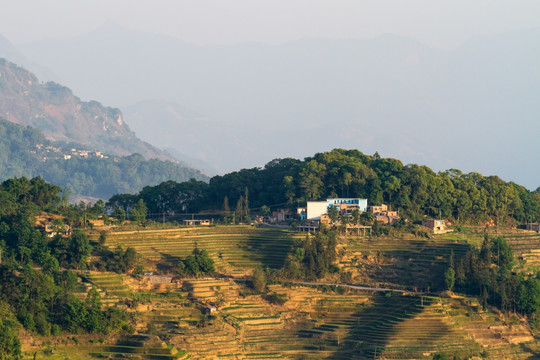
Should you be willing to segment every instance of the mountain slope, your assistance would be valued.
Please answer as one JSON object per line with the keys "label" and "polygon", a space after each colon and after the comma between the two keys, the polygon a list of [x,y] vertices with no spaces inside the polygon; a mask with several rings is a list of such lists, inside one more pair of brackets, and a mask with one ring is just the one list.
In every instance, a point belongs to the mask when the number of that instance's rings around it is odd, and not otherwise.
{"label": "mountain slope", "polygon": [[70,89],[53,82],[42,83],[30,72],[4,59],[0,59],[0,115],[12,122],[23,125],[28,125],[41,129],[48,139],[56,141],[75,142],[89,147],[93,149],[117,155],[128,155],[134,153],[139,153],[148,158],[172,159],[161,151],[137,138],[125,123],[120,110],[103,106],[96,101],[84,102],[75,96]]}
{"label": "mountain slope", "polygon": [[209,178],[197,170],[179,165],[170,161],[163,161],[156,159],[145,160],[141,155],[136,154],[125,157],[121,157],[86,151],[83,146],[73,143],[68,146],[47,140],[39,130],[26,126],[21,126],[0,118],[0,181],[13,177],[31,177],[40,176],[48,182],[71,189],[73,195],[96,198],[107,199],[117,193],[140,191],[144,186],[155,185],[164,181],[173,180],[179,182],[187,181],[192,178],[199,180],[206,180]]}

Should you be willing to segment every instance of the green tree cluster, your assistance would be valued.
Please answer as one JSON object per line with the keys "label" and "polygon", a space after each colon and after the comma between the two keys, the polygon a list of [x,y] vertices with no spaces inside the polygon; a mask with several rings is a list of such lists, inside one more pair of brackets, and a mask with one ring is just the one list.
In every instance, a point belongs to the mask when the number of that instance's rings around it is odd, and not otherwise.
{"label": "green tree cluster", "polygon": [[300,278],[312,280],[318,279],[327,275],[336,259],[337,234],[335,230],[328,230],[317,233],[314,237],[307,237],[293,252],[286,260],[281,275],[286,278]]}
{"label": "green tree cluster", "polygon": [[176,273],[180,276],[190,275],[191,276],[197,276],[214,273],[215,267],[214,260],[211,258],[206,250],[200,250],[196,247],[192,252],[192,254],[188,255],[185,259],[178,262],[176,266]]}
{"label": "green tree cluster", "polygon": [[191,179],[206,180],[207,177],[195,169],[172,162],[155,159],[146,160],[143,156],[136,154],[124,157],[110,156],[106,158],[94,157],[87,158],[75,157],[65,160],[62,153],[50,152],[45,152],[46,147],[53,147],[61,150],[65,153],[69,153],[69,149],[74,148],[84,150],[84,146],[77,144],[71,144],[55,143],[47,140],[39,130],[21,126],[0,118],[0,181],[15,177],[29,177],[40,176],[48,182],[56,184],[64,188],[69,188],[72,193],[86,195],[106,199],[117,193],[135,192],[150,184],[158,184],[165,181],[172,180],[182,182]]}
{"label": "green tree cluster", "polygon": [[[51,223],[56,230],[65,229],[64,217],[68,220],[73,213],[78,218],[88,211],[101,212],[102,203],[94,207],[62,205],[59,187],[45,183],[41,178],[28,179],[24,178],[8,179],[0,185],[0,335],[0,356],[11,354],[5,358],[18,358],[18,341],[12,335],[16,330],[18,323],[30,332],[43,335],[57,334],[61,331],[108,333],[114,331],[132,331],[131,321],[123,311],[113,308],[104,311],[94,303],[82,303],[73,293],[78,277],[70,270],[60,270],[74,268],[78,269],[85,268],[92,248],[86,233],[80,230],[74,230],[71,235],[58,234],[51,238],[36,228],[36,215],[45,212],[54,212],[61,216]],[[132,257],[127,250],[123,255],[124,260]],[[91,293],[87,299],[96,298]]]}
{"label": "green tree cluster", "polygon": [[[403,216],[418,222],[425,216],[452,218],[460,223],[476,223],[491,219],[498,223],[540,221],[540,190],[532,191],[511,182],[505,182],[495,176],[485,176],[474,172],[465,174],[455,169],[437,173],[427,167],[412,164],[404,165],[398,160],[366,155],[357,150],[336,149],[329,152],[316,154],[303,160],[288,159],[275,159],[262,168],[244,169],[224,175],[211,178],[208,184],[193,181],[181,184],[172,183],[149,187],[135,197],[142,198],[149,203],[150,199],[145,197],[145,193],[154,193],[152,211],[167,211],[170,199],[181,198],[182,210],[196,211],[202,209],[223,209],[224,216],[230,213],[229,204],[236,204],[236,217],[246,216],[246,208],[258,209],[264,206],[293,206],[311,200],[317,200],[335,197],[354,197],[367,198],[370,204],[388,203]],[[161,187],[172,189],[168,197],[157,196]],[[118,198],[129,195],[119,194],[110,200],[117,203]],[[249,204],[246,199],[249,188]],[[227,210],[223,199],[227,198]]]}
{"label": "green tree cluster", "polygon": [[455,286],[456,290],[480,297],[484,306],[490,304],[504,311],[515,311],[536,318],[540,304],[540,280],[538,276],[525,278],[523,274],[517,274],[512,271],[514,256],[511,248],[502,237],[490,238],[486,236],[480,249],[473,248],[460,259],[455,266]]}

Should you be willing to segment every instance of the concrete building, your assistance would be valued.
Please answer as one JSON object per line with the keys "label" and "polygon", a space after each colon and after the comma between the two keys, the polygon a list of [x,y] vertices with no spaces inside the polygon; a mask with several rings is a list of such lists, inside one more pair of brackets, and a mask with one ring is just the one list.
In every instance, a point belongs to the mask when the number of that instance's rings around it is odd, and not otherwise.
{"label": "concrete building", "polygon": [[435,219],[426,219],[422,221],[422,226],[428,228],[433,231],[434,234],[441,234],[445,233],[449,231],[446,227],[445,220]]}
{"label": "concrete building", "polygon": [[307,204],[307,209],[306,214],[307,212],[306,220],[310,221],[315,220],[320,220],[320,216],[327,213],[328,207],[329,206],[327,201],[308,201]]}
{"label": "concrete building", "polygon": [[272,216],[275,220],[275,222],[285,222],[292,221],[294,217],[292,212],[288,209],[279,209],[271,214],[273,215]]}
{"label": "concrete building", "polygon": [[397,211],[389,211],[387,204],[383,204],[375,206],[368,206],[368,212],[371,212],[375,217],[377,221],[384,224],[388,224],[392,225],[400,221],[400,218]]}
{"label": "concrete building", "polygon": [[340,214],[349,214],[356,209],[360,210],[360,212],[365,212],[367,209],[367,199],[353,198],[336,198],[332,199],[327,199],[327,203],[328,203],[327,207],[331,206],[334,207],[338,207],[340,211]]}
{"label": "concrete building", "polygon": [[307,203],[306,216],[304,220],[312,221],[313,220],[320,220],[322,215],[327,213],[329,207],[337,207],[341,215],[346,214],[351,214],[356,208],[361,212],[367,211],[367,199],[353,198],[332,198],[325,201],[308,201]]}
{"label": "concrete building", "polygon": [[209,226],[211,224],[210,220],[206,219],[193,219],[191,220],[183,220],[184,225],[194,226],[201,225]]}

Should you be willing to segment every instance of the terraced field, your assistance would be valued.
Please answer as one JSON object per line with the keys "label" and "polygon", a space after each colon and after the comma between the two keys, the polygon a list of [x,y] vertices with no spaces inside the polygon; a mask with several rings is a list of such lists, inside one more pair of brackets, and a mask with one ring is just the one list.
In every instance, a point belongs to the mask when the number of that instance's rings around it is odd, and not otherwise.
{"label": "terraced field", "polygon": [[435,240],[387,239],[370,238],[372,239],[353,238],[348,241],[345,248],[345,256],[342,262],[343,270],[353,273],[353,282],[367,284],[383,284],[396,285],[423,291],[438,289],[442,289],[444,285],[442,275],[448,266],[450,257],[453,251],[455,259],[458,259],[468,251],[470,245],[463,241],[439,239]]}
{"label": "terraced field", "polygon": [[[284,305],[271,305],[263,295],[251,294],[243,282],[229,279],[180,279],[177,283],[153,284],[144,277],[138,280],[130,276],[111,273],[87,272],[80,275],[88,282],[80,284],[80,297],[91,286],[97,286],[105,307],[120,303],[137,317],[136,335],[115,337],[91,336],[68,336],[65,340],[41,339],[36,346],[26,348],[25,359],[50,359],[128,358],[137,359],[216,359],[221,358],[244,359],[431,359],[436,352],[460,357],[483,356],[492,359],[529,359],[537,355],[539,347],[530,330],[521,320],[481,309],[475,298],[445,298],[322,287],[272,284],[268,291],[287,295],[288,299]],[[205,228],[120,232],[108,233],[107,246],[133,246],[147,261],[147,266],[152,269],[162,262],[171,263],[188,255],[195,246],[209,251],[220,272],[241,276],[250,273],[256,264],[279,269],[293,244],[305,236],[286,231],[248,227],[221,226]],[[348,238],[344,243],[341,251],[344,258],[343,269],[354,273],[353,282],[367,279],[371,282],[398,285],[409,288],[436,287],[441,272],[446,268],[451,251],[457,259],[467,251],[469,245],[457,239],[438,238],[434,240]],[[217,306],[218,311],[208,316],[205,311],[209,305]],[[516,237],[515,247],[519,242],[533,239]]]}
{"label": "terraced field", "polygon": [[[107,235],[107,245],[112,248],[117,246],[132,247],[149,261],[149,266],[161,262],[173,263],[181,258],[185,258],[196,247],[207,250],[216,263],[219,272],[234,275],[240,275],[251,272],[256,265],[273,268],[280,268],[283,263],[295,240],[303,238],[300,234],[288,231],[269,229],[262,229],[249,226],[217,226],[213,227],[181,228],[164,230],[151,230],[112,232]],[[98,234],[92,236],[97,239]]]}
{"label": "terraced field", "polygon": [[508,233],[503,235],[509,244],[511,246],[518,261],[518,266],[515,270],[524,271],[532,274],[540,271],[540,234],[532,231],[523,231],[518,233]]}

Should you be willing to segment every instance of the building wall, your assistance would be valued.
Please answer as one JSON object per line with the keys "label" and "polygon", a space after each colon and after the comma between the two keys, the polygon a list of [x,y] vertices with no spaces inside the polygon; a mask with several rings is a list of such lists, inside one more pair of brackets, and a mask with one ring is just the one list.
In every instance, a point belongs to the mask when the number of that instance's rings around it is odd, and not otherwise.
{"label": "building wall", "polygon": [[308,201],[307,204],[307,220],[319,220],[321,215],[327,213],[328,206],[328,202],[326,201]]}
{"label": "building wall", "polygon": [[344,205],[353,205],[358,207],[358,208],[361,212],[365,212],[367,209],[367,203],[368,203],[367,199],[353,198],[334,198],[332,199],[327,199],[327,207],[330,206],[335,206],[343,204]]}

